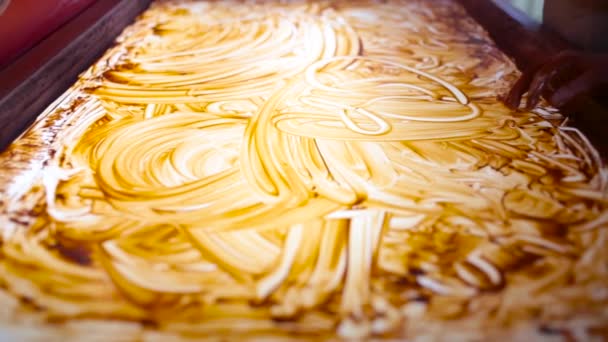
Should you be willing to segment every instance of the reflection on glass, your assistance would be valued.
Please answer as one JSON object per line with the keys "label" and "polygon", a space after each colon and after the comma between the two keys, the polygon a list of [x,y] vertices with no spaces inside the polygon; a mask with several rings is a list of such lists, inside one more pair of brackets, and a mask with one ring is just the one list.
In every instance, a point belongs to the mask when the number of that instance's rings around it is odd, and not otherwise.
{"label": "reflection on glass", "polygon": [[543,18],[543,12],[544,0],[509,0],[514,6],[530,16],[533,19],[537,22],[542,22]]}

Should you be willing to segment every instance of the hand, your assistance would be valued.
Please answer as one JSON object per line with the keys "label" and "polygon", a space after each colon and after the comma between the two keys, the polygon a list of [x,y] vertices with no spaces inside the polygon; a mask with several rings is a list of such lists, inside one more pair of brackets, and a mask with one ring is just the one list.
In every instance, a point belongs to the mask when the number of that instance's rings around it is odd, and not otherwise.
{"label": "hand", "polygon": [[525,72],[514,85],[503,101],[510,109],[518,109],[524,93],[528,92],[528,98],[524,109],[529,110],[536,107],[542,95],[552,106],[562,107],[581,95],[589,93],[604,84],[608,84],[608,54],[589,54],[573,51],[564,51]]}

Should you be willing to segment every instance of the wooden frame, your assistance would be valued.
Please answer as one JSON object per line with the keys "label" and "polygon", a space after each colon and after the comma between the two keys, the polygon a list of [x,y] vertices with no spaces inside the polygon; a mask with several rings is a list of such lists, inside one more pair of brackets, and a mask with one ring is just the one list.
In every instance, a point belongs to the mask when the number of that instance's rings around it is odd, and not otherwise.
{"label": "wooden frame", "polygon": [[151,0],[98,0],[35,46],[0,72],[0,152],[4,149],[30,125],[41,112],[75,82],[78,75],[92,64],[109,47],[120,32],[150,4]]}

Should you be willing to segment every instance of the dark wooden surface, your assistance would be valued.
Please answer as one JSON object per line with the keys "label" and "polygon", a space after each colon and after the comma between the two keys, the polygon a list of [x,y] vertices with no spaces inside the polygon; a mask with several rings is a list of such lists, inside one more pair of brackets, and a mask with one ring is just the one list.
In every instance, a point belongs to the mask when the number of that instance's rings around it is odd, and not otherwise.
{"label": "dark wooden surface", "polygon": [[[458,0],[472,17],[485,28],[500,49],[514,60],[520,70],[525,71],[541,63],[548,57],[556,54],[564,50],[576,49],[568,43],[548,27],[539,24],[526,17],[525,13],[516,9],[505,0]],[[590,97],[583,97],[561,111],[571,119],[570,123],[586,134],[605,160],[608,155],[608,106]]]}
{"label": "dark wooden surface", "polygon": [[12,141],[28,127],[43,110],[75,82],[78,75],[88,67],[107,50],[119,33],[139,15],[148,6],[151,0],[99,0],[50,35],[0,72],[0,151],[4,150]]}

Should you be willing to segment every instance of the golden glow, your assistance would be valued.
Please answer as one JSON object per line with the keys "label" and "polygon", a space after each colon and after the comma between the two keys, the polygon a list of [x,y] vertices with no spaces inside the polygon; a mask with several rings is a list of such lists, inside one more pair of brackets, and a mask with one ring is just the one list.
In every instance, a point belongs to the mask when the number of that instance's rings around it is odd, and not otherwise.
{"label": "golden glow", "polygon": [[[472,334],[483,333],[482,323],[497,329],[515,322],[534,322],[536,311],[566,319],[577,317],[588,286],[606,285],[607,276],[598,272],[598,263],[606,262],[607,174],[594,148],[552,108],[538,108],[533,112],[511,112],[495,99],[517,72],[477,26],[469,23],[459,32],[428,2],[247,3],[181,2],[154,5],[120,43],[125,51],[111,55],[102,78],[85,74],[79,84],[89,92],[78,105],[86,112],[70,128],[58,157],[44,169],[42,179],[47,215],[28,230],[17,231],[4,241],[1,277],[10,293],[29,298],[57,320],[87,317],[152,322],[154,329],[173,334],[202,335],[247,333],[254,337],[290,333],[321,337],[417,334],[448,318],[466,325]],[[602,310],[601,300],[585,309]],[[423,315],[426,323],[414,324]]]}

